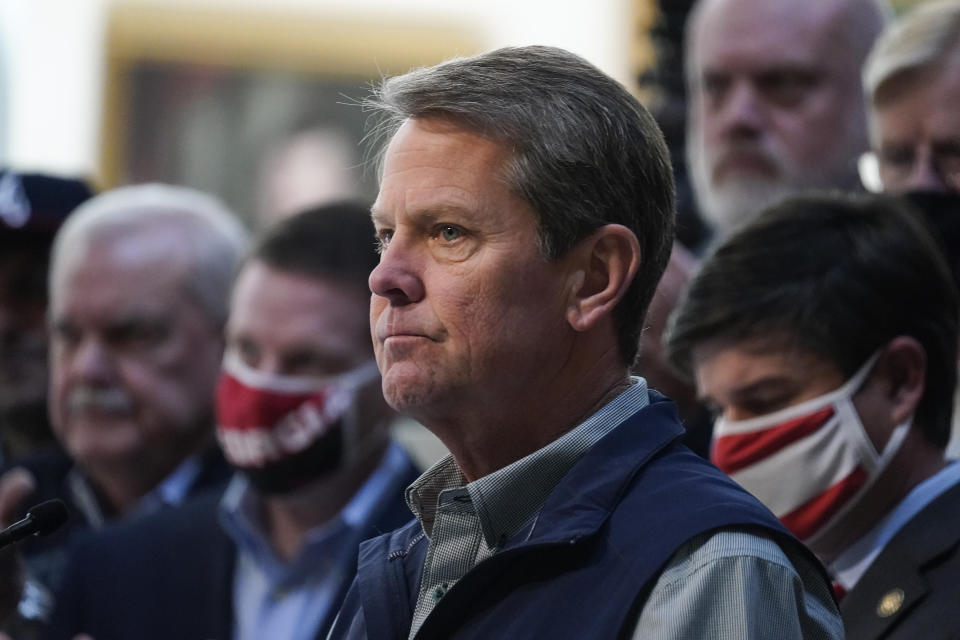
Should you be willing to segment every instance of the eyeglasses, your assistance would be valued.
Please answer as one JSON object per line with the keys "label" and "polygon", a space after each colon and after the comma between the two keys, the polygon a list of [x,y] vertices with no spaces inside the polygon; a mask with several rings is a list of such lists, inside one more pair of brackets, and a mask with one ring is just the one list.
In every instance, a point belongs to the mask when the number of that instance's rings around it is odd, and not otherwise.
{"label": "eyeglasses", "polygon": [[918,169],[918,163],[926,163],[925,171],[933,171],[936,180],[949,190],[960,192],[960,141],[915,148],[911,146],[894,147],[876,152],[867,152],[860,157],[858,165],[861,180],[867,189],[874,192],[887,191],[905,191],[917,186],[911,183]]}

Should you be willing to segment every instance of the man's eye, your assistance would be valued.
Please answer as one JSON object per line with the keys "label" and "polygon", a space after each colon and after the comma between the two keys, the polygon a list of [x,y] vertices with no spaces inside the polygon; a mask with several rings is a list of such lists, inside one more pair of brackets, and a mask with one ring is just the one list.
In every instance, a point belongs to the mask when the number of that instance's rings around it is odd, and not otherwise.
{"label": "man's eye", "polygon": [[77,344],[81,338],[81,332],[75,326],[58,323],[52,326],[51,333],[52,339],[62,346],[72,346]]}
{"label": "man's eye", "polygon": [[937,167],[945,179],[952,179],[952,184],[960,184],[960,141],[954,141],[941,144],[935,145],[933,152],[937,163]]}
{"label": "man's eye", "polygon": [[383,253],[389,245],[394,233],[393,230],[386,229],[376,231],[375,242],[378,253]]}
{"label": "man's eye", "polygon": [[740,403],[742,410],[755,417],[762,416],[781,410],[789,406],[792,398],[783,396],[771,396],[746,399]]}
{"label": "man's eye", "polygon": [[881,165],[887,168],[894,169],[911,169],[915,160],[915,155],[913,149],[905,146],[906,147],[889,147],[882,149],[878,155]]}
{"label": "man's eye", "polygon": [[259,362],[260,356],[260,350],[256,344],[249,340],[241,339],[231,344],[230,348],[235,355],[245,364],[251,367],[256,368]]}
{"label": "man's eye", "polygon": [[762,75],[757,82],[765,95],[775,102],[784,106],[793,106],[799,104],[808,94],[818,81],[816,74],[804,72],[781,71]]}
{"label": "man's eye", "polygon": [[128,325],[123,325],[111,328],[106,331],[106,338],[109,343],[119,348],[130,349],[142,349],[151,348],[160,344],[170,336],[172,328],[165,323],[136,323]]}
{"label": "man's eye", "polygon": [[463,236],[463,230],[454,225],[445,224],[439,226],[438,235],[445,241],[452,242]]}
{"label": "man's eye", "polygon": [[728,88],[730,83],[729,78],[715,74],[705,74],[702,79],[701,86],[703,93],[709,98],[714,100],[719,99]]}

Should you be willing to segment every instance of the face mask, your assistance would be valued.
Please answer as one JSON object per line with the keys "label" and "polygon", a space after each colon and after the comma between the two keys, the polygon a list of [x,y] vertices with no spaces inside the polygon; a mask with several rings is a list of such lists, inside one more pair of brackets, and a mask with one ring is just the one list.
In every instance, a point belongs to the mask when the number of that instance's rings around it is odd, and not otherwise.
{"label": "face mask", "polygon": [[897,453],[909,430],[910,420],[895,428],[882,452],[877,452],[869,438],[855,409],[852,399],[867,377],[878,357],[879,353],[872,356],[849,381],[835,391],[773,413],[753,419],[732,422],[721,418],[714,425],[713,462],[767,506],[802,541],[811,547],[854,507]]}
{"label": "face mask", "polygon": [[379,374],[375,362],[371,361],[345,374],[323,379],[293,377],[264,373],[248,367],[237,358],[227,354],[216,392],[217,436],[225,456],[231,465],[245,473],[256,487],[266,493],[287,493],[346,465],[360,449],[356,425],[356,393]]}

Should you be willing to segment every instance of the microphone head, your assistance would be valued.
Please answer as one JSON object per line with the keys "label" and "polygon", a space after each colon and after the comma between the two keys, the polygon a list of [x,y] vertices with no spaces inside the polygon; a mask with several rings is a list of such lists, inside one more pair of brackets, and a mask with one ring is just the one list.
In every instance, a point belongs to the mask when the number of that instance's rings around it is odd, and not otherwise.
{"label": "microphone head", "polygon": [[32,520],[37,528],[36,535],[41,536],[49,535],[61,527],[69,519],[69,512],[64,502],[58,499],[52,499],[33,506],[27,513],[27,518]]}

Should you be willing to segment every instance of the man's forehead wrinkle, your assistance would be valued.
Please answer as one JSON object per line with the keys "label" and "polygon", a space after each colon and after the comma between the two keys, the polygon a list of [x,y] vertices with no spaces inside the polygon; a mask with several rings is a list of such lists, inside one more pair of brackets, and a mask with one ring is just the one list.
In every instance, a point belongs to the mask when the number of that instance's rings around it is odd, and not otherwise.
{"label": "man's forehead wrinkle", "polygon": [[396,201],[387,206],[380,204],[372,210],[372,219],[376,225],[397,224],[397,217],[435,218],[447,214],[470,214],[478,211],[482,203],[478,195],[455,184],[445,184],[434,186],[411,186],[398,191]]}
{"label": "man's forehead wrinkle", "polygon": [[168,303],[162,304],[154,300],[134,300],[123,299],[116,301],[108,312],[101,311],[91,315],[84,313],[79,314],[74,307],[63,305],[51,311],[51,324],[55,326],[78,325],[86,325],[92,323],[101,331],[120,330],[145,325],[171,324],[170,308]]}
{"label": "man's forehead wrinkle", "polygon": [[370,213],[371,219],[375,226],[387,224],[391,217],[388,211],[378,206],[379,200],[372,206]]}
{"label": "man's forehead wrinkle", "polygon": [[728,79],[746,74],[753,79],[780,73],[793,73],[816,74],[826,71],[830,66],[823,61],[815,59],[815,56],[804,56],[795,56],[790,59],[781,58],[777,59],[755,59],[750,55],[749,66],[740,65],[735,69],[723,63],[706,63],[701,65],[699,79],[709,78],[716,79]]}
{"label": "man's forehead wrinkle", "polygon": [[[805,66],[820,62],[818,47],[812,43],[819,39],[812,33],[802,39],[793,39],[785,43],[773,34],[757,37],[751,33],[744,33],[724,41],[710,52],[713,57],[700,56],[699,65],[701,72],[728,74],[736,73],[736,69],[732,69],[728,66],[732,61],[738,68],[744,66],[755,70],[774,69],[786,66]],[[770,52],[764,57],[757,57],[757,49],[765,49]],[[785,45],[775,49],[771,49],[776,44]]]}
{"label": "man's forehead wrinkle", "polygon": [[427,187],[411,187],[405,190],[404,197],[405,210],[409,213],[440,212],[460,211],[467,212],[477,209],[481,205],[481,200],[476,193],[455,184],[451,183]]}

